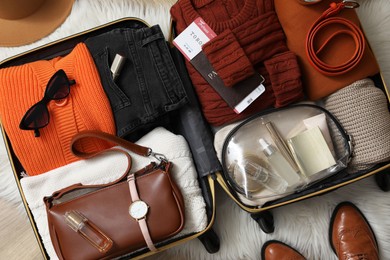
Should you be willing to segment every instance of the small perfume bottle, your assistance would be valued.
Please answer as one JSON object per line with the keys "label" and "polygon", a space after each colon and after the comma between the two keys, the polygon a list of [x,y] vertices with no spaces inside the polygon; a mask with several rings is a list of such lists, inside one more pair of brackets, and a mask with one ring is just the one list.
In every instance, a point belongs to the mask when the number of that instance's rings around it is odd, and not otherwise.
{"label": "small perfume bottle", "polygon": [[236,164],[234,169],[236,173],[240,173],[243,177],[247,179],[247,184],[253,186],[254,181],[258,185],[270,190],[278,194],[282,193],[286,191],[288,185],[286,181],[279,176],[269,171],[254,161],[247,158],[244,158],[241,162]]}
{"label": "small perfume bottle", "polygon": [[84,216],[80,212],[72,210],[65,213],[64,218],[65,216],[65,221],[69,227],[79,234],[96,248],[102,253],[108,252],[111,248],[114,242],[108,237],[95,225]]}
{"label": "small perfume bottle", "polygon": [[269,164],[270,164],[271,168],[275,170],[277,174],[281,176],[288,184],[289,188],[294,188],[301,184],[301,179],[300,177],[284,157],[277,149],[268,143],[267,142],[267,141],[260,137],[259,142],[263,150],[263,153],[267,156]]}

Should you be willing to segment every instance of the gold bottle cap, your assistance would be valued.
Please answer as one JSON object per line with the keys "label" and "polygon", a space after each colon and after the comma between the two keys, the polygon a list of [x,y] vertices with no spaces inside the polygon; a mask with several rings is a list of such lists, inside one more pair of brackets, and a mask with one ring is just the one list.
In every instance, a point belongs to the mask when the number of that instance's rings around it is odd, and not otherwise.
{"label": "gold bottle cap", "polygon": [[64,218],[65,216],[65,221],[69,227],[71,227],[75,232],[79,232],[77,231],[84,226],[84,222],[88,220],[82,215],[82,214],[77,211],[73,211],[73,210],[65,213]]}

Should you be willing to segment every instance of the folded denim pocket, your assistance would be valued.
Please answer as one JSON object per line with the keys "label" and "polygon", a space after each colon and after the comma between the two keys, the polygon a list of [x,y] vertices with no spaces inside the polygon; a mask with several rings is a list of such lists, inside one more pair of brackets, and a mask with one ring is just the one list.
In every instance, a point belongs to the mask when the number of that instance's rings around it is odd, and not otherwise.
{"label": "folded denim pocket", "polygon": [[[124,137],[142,128],[143,125],[157,125],[160,118],[169,112],[177,109],[187,103],[187,98],[182,81],[171,56],[168,45],[159,26],[155,26],[135,29],[125,28],[118,28],[103,34],[87,39],[86,43],[92,54],[100,75],[103,87],[109,99],[114,115],[118,136]],[[118,54],[124,57],[123,66],[114,81],[111,69],[116,54]]]}

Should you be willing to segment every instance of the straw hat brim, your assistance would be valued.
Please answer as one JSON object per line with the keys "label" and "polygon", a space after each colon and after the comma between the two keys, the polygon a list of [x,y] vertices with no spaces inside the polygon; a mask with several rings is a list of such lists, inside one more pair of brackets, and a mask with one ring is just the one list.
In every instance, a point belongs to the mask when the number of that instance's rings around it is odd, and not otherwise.
{"label": "straw hat brim", "polygon": [[46,0],[39,9],[29,16],[19,19],[9,20],[0,18],[0,46],[5,47],[13,47],[30,44],[50,34],[63,23],[71,11],[74,1],[75,0]]}

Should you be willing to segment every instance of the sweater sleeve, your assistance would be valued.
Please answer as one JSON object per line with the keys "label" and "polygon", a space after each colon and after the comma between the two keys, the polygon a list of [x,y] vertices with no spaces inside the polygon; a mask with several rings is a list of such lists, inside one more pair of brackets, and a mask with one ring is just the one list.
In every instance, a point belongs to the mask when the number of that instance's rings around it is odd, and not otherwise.
{"label": "sweater sleeve", "polygon": [[278,54],[288,51],[286,43],[286,38],[277,16],[275,12],[271,11],[253,18],[249,19],[244,23],[232,30],[226,29],[216,37],[207,43],[202,47],[211,64],[223,81],[226,86],[232,86],[238,82],[250,76],[254,73],[254,66],[263,62]]}
{"label": "sweater sleeve", "polygon": [[280,24],[277,16],[275,12],[268,12],[248,20],[244,23],[234,29],[233,33],[250,61],[254,66],[265,61],[278,54],[288,51],[285,34]]}
{"label": "sweater sleeve", "polygon": [[210,41],[203,45],[202,49],[205,54],[213,67],[224,83],[226,87],[230,87],[254,74],[254,69],[250,61],[234,35],[231,30],[225,30]]}
{"label": "sweater sleeve", "polygon": [[297,101],[303,100],[304,96],[303,88],[301,78],[301,73],[296,56],[293,52],[289,51],[277,55],[264,62],[265,67],[269,75],[271,83],[275,98],[275,107],[282,107]]}

